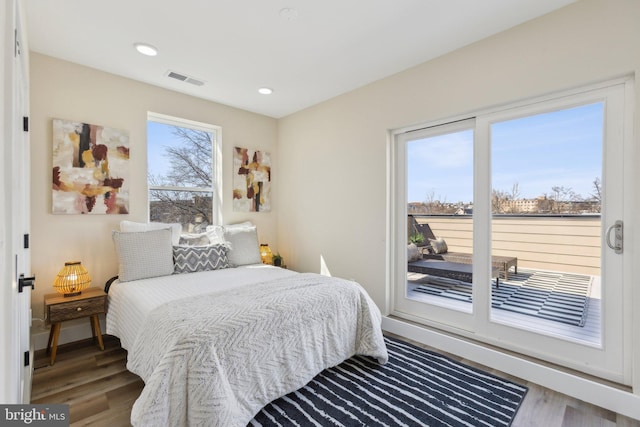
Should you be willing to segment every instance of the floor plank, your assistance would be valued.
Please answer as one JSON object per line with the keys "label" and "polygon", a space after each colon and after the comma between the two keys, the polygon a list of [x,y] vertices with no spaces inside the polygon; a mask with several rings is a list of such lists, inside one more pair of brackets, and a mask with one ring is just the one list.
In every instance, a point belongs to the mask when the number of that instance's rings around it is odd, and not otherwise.
{"label": "floor plank", "polygon": [[[49,360],[42,350],[35,354],[32,393],[32,403],[62,403],[70,405],[71,426],[128,426],[132,406],[145,385],[140,378],[126,370],[126,354],[115,337],[104,335],[105,350],[101,352],[91,340],[87,340],[60,346],[55,365],[49,366]],[[516,427],[640,427],[640,422],[539,386],[488,368],[452,355],[447,355],[456,360],[528,386],[529,390],[512,425]],[[406,340],[419,346],[433,351],[437,350],[413,341]]]}

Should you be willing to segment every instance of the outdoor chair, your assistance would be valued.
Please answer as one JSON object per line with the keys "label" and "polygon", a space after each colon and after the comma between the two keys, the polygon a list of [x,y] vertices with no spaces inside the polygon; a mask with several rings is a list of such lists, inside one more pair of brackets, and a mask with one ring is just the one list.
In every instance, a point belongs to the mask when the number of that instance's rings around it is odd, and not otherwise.
{"label": "outdoor chair", "polygon": [[[453,252],[449,252],[445,241],[441,238],[439,239],[435,236],[428,223],[418,223],[414,216],[409,215],[408,227],[409,236],[419,233],[424,237],[424,246],[421,246],[422,252],[422,256],[424,260],[439,260],[453,263],[464,264],[472,264],[473,260],[473,253]],[[509,270],[513,265],[515,274],[517,274],[517,257],[503,256],[492,255],[492,269],[496,268],[498,272],[503,274],[505,280],[507,280]]]}

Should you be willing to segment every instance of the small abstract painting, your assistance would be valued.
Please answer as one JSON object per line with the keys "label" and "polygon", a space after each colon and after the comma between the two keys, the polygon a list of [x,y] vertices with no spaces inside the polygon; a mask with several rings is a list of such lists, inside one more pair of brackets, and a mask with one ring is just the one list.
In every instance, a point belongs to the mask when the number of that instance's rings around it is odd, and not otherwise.
{"label": "small abstract painting", "polygon": [[53,143],[52,214],[129,214],[129,132],[97,125],[58,119],[53,119]]}
{"label": "small abstract painting", "polygon": [[246,148],[234,147],[233,207],[234,211],[247,212],[267,212],[271,210],[271,161],[270,154],[264,151],[250,150]]}

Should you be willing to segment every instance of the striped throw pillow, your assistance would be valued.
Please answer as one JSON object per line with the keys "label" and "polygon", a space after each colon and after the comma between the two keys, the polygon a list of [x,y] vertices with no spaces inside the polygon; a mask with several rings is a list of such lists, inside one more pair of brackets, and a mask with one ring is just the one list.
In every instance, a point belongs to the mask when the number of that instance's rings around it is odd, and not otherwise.
{"label": "striped throw pillow", "polygon": [[229,262],[227,256],[225,245],[212,245],[203,247],[193,246],[173,246],[174,273],[179,274],[213,270],[227,268],[229,267]]}

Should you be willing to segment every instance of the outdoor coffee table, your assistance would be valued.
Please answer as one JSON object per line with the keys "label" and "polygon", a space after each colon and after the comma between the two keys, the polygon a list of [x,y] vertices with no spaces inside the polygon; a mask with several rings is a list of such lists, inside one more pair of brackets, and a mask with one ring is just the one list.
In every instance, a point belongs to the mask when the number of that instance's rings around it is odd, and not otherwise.
{"label": "outdoor coffee table", "polygon": [[[411,272],[441,277],[472,283],[472,264],[459,263],[435,260],[420,260],[418,261],[408,263],[408,271]],[[499,287],[499,269],[492,265],[491,273],[491,277],[496,279],[496,287]]]}

